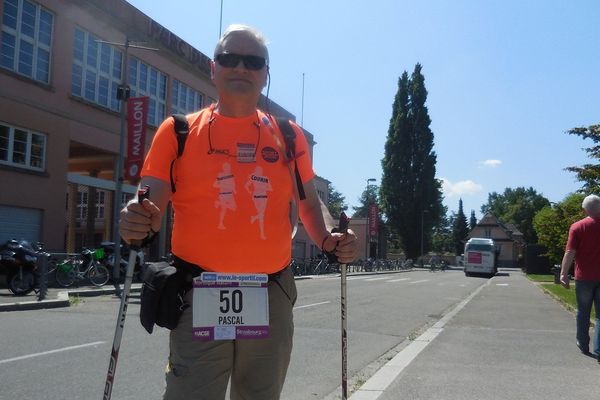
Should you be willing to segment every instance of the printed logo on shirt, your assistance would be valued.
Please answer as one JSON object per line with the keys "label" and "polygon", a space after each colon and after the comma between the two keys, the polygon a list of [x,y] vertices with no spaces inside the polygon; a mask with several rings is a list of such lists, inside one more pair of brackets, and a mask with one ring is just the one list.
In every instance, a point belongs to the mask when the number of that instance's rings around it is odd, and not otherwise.
{"label": "printed logo on shirt", "polygon": [[237,161],[241,163],[253,163],[257,160],[255,158],[256,152],[256,148],[255,144],[243,143],[237,143]]}
{"label": "printed logo on shirt", "polygon": [[261,152],[262,158],[266,161],[270,163],[274,163],[278,161],[279,159],[279,155],[277,151],[274,148],[270,147],[264,147]]}

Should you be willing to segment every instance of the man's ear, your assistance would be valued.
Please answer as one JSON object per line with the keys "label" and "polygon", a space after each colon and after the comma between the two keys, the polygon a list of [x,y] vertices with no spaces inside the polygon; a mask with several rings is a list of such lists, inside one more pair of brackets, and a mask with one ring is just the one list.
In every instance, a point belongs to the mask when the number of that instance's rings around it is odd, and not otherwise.
{"label": "man's ear", "polygon": [[266,68],[266,72],[267,72],[265,81],[263,85],[263,88],[264,86],[265,88],[270,80],[270,76],[269,67],[267,64]]}

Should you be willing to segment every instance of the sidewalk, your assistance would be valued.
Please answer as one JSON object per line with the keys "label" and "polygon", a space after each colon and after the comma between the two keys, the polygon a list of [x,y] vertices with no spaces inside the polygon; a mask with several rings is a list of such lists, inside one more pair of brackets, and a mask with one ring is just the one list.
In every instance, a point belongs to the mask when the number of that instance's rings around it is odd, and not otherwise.
{"label": "sidewalk", "polygon": [[526,278],[520,270],[503,270],[497,276],[487,281],[474,293],[423,334],[408,345],[365,383],[351,396],[350,400],[435,399],[445,400],[516,399],[539,400],[574,398],[598,398],[597,386],[600,368],[596,359],[581,354],[575,344],[575,316]]}

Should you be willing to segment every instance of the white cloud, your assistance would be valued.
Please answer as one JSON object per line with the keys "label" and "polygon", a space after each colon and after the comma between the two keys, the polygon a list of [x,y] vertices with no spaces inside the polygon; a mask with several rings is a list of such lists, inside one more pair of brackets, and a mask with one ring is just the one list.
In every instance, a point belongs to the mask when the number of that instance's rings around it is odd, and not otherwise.
{"label": "white cloud", "polygon": [[455,197],[465,195],[470,195],[478,193],[482,191],[483,189],[482,185],[476,183],[471,180],[466,180],[460,181],[453,183],[449,180],[445,178],[441,178],[442,182],[442,189],[446,197]]}
{"label": "white cloud", "polygon": [[502,161],[500,160],[493,159],[489,159],[478,163],[483,167],[487,167],[494,168],[502,164]]}

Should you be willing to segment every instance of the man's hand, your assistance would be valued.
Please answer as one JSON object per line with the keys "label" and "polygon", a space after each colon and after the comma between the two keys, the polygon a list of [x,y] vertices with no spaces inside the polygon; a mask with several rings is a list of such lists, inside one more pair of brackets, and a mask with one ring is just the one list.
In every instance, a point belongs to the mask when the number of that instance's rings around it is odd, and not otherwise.
{"label": "man's hand", "polygon": [[569,289],[570,285],[570,280],[568,274],[563,274],[561,273],[560,277],[560,281],[561,285],[567,289]]}
{"label": "man's hand", "polygon": [[141,204],[134,200],[130,201],[120,213],[120,219],[119,232],[124,241],[129,243],[133,240],[142,240],[147,237],[151,231],[156,232],[160,231],[161,219],[161,214],[159,208],[148,199],[144,199]]}
{"label": "man's hand", "polygon": [[356,259],[357,251],[357,247],[356,236],[352,230],[348,228],[347,233],[331,233],[325,240],[323,246],[323,251],[332,252],[336,255],[338,262],[344,264],[352,262]]}

